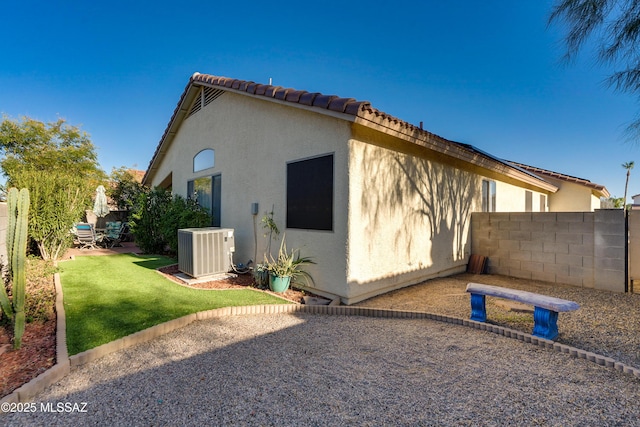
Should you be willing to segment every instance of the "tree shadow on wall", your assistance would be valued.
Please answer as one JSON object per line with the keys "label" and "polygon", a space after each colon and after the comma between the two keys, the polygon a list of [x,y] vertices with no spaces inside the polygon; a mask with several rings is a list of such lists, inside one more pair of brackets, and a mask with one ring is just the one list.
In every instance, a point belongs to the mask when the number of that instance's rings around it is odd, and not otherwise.
{"label": "tree shadow on wall", "polygon": [[[431,258],[445,259],[455,262],[465,258],[465,250],[468,246],[470,216],[479,185],[473,174],[422,157],[389,150],[367,144],[363,149],[362,211],[366,222],[366,231],[369,236],[375,236],[377,232],[383,228],[389,229],[388,219],[400,216],[402,220],[395,225],[395,237],[394,246],[396,251],[404,250],[407,257],[411,258],[413,246],[423,239],[431,240]],[[420,229],[429,233],[415,233]]]}

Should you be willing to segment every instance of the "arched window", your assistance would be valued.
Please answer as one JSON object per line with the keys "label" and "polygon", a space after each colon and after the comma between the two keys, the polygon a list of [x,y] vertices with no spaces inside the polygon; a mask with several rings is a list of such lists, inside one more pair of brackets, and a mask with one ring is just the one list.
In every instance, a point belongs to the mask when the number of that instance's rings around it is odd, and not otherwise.
{"label": "arched window", "polygon": [[193,172],[196,172],[214,167],[215,154],[213,149],[204,149],[194,156],[193,161]]}

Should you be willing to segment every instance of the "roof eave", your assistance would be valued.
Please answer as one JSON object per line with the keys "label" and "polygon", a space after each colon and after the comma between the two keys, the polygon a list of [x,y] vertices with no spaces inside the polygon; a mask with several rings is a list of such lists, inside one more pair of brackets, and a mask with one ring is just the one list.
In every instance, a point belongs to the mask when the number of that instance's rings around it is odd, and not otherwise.
{"label": "roof eave", "polygon": [[173,114],[150,162],[147,170],[142,181],[143,185],[149,185],[153,179],[157,171],[159,162],[162,160],[173,140],[182,122],[188,113],[188,110],[199,91],[199,86],[193,83],[193,78],[191,78],[180,98]]}
{"label": "roof eave", "polygon": [[553,193],[558,192],[558,187],[536,176],[514,167],[507,162],[497,159],[478,150],[474,151],[465,148],[460,144],[453,142],[388,115],[375,111],[367,111],[363,110],[355,120],[355,124],[367,127],[423,147],[442,155],[471,164],[490,171],[498,173],[536,188],[544,192]]}
{"label": "roof eave", "polygon": [[583,178],[580,178],[540,168],[516,162],[507,162],[515,166],[531,173],[552,179],[571,183],[589,188],[594,196],[608,198],[610,197],[610,193],[604,185],[597,184]]}
{"label": "roof eave", "polygon": [[345,120],[419,145],[447,157],[472,164],[492,172],[496,172],[549,193],[555,193],[559,188],[538,177],[521,170],[508,163],[480,151],[466,148],[461,144],[452,142],[371,107],[369,101],[357,101],[352,98],[342,98],[332,95],[326,95],[276,86],[258,84],[253,82],[198,73],[194,73],[185,88],[150,163],[143,179],[143,185],[152,182],[159,165],[178,131],[201,87],[211,87],[241,95],[307,110]]}

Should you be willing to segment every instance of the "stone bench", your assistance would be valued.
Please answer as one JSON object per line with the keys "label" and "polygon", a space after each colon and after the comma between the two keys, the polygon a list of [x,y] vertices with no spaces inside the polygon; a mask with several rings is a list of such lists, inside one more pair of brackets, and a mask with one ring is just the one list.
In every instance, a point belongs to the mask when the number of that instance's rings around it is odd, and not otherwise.
{"label": "stone bench", "polygon": [[575,302],[561,299],[525,291],[517,290],[495,286],[473,283],[468,283],[466,290],[471,294],[471,320],[485,322],[486,318],[485,296],[489,296],[512,300],[534,306],[534,326],[532,334],[546,339],[553,340],[558,336],[557,320],[558,312],[564,312],[577,310],[580,306]]}

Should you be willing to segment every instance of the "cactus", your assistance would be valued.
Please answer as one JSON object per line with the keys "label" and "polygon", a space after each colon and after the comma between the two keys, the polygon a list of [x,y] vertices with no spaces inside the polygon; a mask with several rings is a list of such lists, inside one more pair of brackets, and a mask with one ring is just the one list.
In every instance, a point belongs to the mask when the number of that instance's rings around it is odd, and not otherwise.
{"label": "cactus", "polygon": [[[15,187],[9,190],[7,201],[8,221],[8,226],[6,234],[7,264],[3,266],[4,270],[4,278],[7,283],[11,283],[11,262],[14,234],[15,236],[15,215],[18,191]],[[5,287],[4,284],[0,287],[0,311],[7,315],[7,317],[13,321],[14,317],[13,308]]]}
{"label": "cactus", "polygon": [[18,190],[13,187],[9,192],[7,203],[8,209],[7,250],[8,262],[7,280],[12,284],[12,301],[10,302],[3,285],[0,295],[0,302],[3,310],[13,319],[14,329],[14,349],[20,348],[22,336],[25,328],[25,314],[24,310],[26,279],[26,257],[27,235],[27,225],[29,205],[29,193],[27,189]]}
{"label": "cactus", "polygon": [[[13,319],[13,311],[12,306],[7,293],[4,283],[0,283],[0,319],[2,318],[3,312],[8,318]],[[6,275],[10,274],[7,267]]]}

